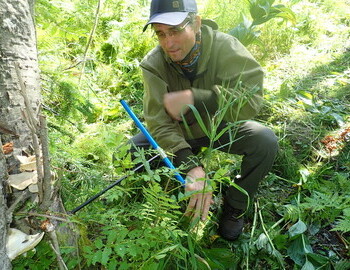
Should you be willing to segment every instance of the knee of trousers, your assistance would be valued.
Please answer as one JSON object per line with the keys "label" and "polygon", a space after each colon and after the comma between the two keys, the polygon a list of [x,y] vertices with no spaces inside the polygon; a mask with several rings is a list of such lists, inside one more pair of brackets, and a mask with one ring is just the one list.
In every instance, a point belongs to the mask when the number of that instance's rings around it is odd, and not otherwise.
{"label": "knee of trousers", "polygon": [[131,138],[128,142],[128,143],[130,146],[130,151],[132,152],[137,151],[137,148],[141,148],[148,149],[152,147],[146,138],[143,133],[139,133]]}
{"label": "knee of trousers", "polygon": [[252,136],[252,140],[254,141],[255,149],[254,153],[258,152],[259,154],[263,154],[271,156],[273,159],[276,155],[279,147],[278,146],[278,138],[270,128],[263,126],[262,126],[256,130]]}

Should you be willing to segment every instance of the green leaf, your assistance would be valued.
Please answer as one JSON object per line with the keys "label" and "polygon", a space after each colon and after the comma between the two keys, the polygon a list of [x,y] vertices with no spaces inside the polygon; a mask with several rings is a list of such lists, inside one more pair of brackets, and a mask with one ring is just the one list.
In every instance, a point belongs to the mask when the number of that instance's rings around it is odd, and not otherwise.
{"label": "green leaf", "polygon": [[86,246],[88,245],[84,246],[82,247],[84,248],[82,248],[85,253],[90,254],[94,251],[93,250],[91,246]]}
{"label": "green leaf", "polygon": [[123,244],[119,244],[115,246],[114,245],[114,250],[116,254],[122,258],[124,258],[125,255],[127,251],[126,246]]}
{"label": "green leaf", "polygon": [[228,33],[233,36],[237,38],[242,44],[246,46],[255,42],[259,41],[258,37],[260,36],[260,31],[255,30],[254,26],[253,26],[251,21],[249,20],[243,15],[243,22],[238,25],[229,31]]}
{"label": "green leaf", "polygon": [[130,268],[130,264],[127,262],[122,262],[119,267],[118,270],[129,270]]}
{"label": "green leaf", "polygon": [[178,201],[180,201],[184,199],[185,196],[186,198],[185,194],[180,191],[178,194]]}
{"label": "green leaf", "polygon": [[330,230],[333,231],[340,231],[346,233],[350,232],[350,215],[342,217],[338,219],[337,218],[336,225]]}
{"label": "green leaf", "polygon": [[102,250],[97,250],[94,254],[91,261],[93,265],[97,263],[97,262],[101,262],[102,254]]}
{"label": "green leaf", "polygon": [[116,230],[112,229],[113,230],[109,230],[107,233],[107,243],[111,244],[114,243],[114,242],[116,239],[118,235],[118,232]]}
{"label": "green leaf", "polygon": [[302,268],[300,269],[303,270],[315,270],[315,269],[314,265],[310,262],[306,260],[306,261]]}
{"label": "green leaf", "polygon": [[234,252],[229,249],[225,248],[212,248],[208,249],[204,249],[202,251],[206,254],[206,259],[211,267],[213,268],[211,269],[235,269],[231,267],[234,265],[237,265],[238,261],[237,262],[238,258],[235,256]]}
{"label": "green leaf", "polygon": [[307,253],[306,256],[308,261],[309,261],[314,265],[312,266],[319,267],[323,267],[327,265],[330,261],[329,258],[326,257],[318,254],[312,253]]}
{"label": "green leaf", "polygon": [[118,268],[117,267],[118,263],[116,259],[112,259],[112,261],[111,259],[108,265],[108,269],[110,270],[114,270]]}
{"label": "green leaf", "polygon": [[305,232],[307,229],[306,225],[303,221],[299,220],[297,223],[290,227],[290,229],[288,231],[291,238],[293,238],[293,237],[301,234]]}
{"label": "green leaf", "polygon": [[235,183],[233,182],[228,183],[233,187],[240,191],[242,193],[247,196],[247,208],[249,204],[250,206],[250,197],[247,191]]}
{"label": "green leaf", "polygon": [[158,252],[155,256],[155,258],[159,260],[160,259],[165,258],[163,257],[167,256],[167,253],[179,247],[179,244],[175,244],[177,245],[170,246],[165,248]]}
{"label": "green leaf", "polygon": [[104,245],[102,242],[101,238],[98,238],[97,241],[96,239],[94,243],[97,249],[102,249],[102,248]]}
{"label": "green leaf", "polygon": [[102,253],[101,264],[105,266],[106,266],[109,260],[109,257],[112,253],[112,249],[110,247],[106,247],[103,251]]}
{"label": "green leaf", "polygon": [[264,234],[266,233],[261,233],[255,243],[255,244],[259,250],[261,249],[266,248],[266,247],[268,244],[268,239],[266,235]]}
{"label": "green leaf", "polygon": [[307,168],[303,168],[299,170],[299,174],[300,172],[302,182],[299,184],[305,184],[307,182],[309,175],[310,177],[310,172]]}
{"label": "green leaf", "polygon": [[138,245],[138,242],[134,243],[136,244],[131,244],[128,250],[128,254],[133,257],[137,257],[139,255],[143,254],[144,250],[143,248]]}
{"label": "green leaf", "polygon": [[336,113],[330,113],[331,116],[335,119],[337,123],[340,127],[344,126],[345,122],[344,123],[344,118],[340,115]]}
{"label": "green leaf", "polygon": [[286,235],[281,235],[281,234],[274,237],[273,242],[275,246],[278,250],[281,250],[286,248],[287,240],[288,236]]}
{"label": "green leaf", "polygon": [[[278,260],[281,266],[284,266],[284,257],[277,249],[273,249],[271,254]],[[284,270],[284,267],[283,268]]]}
{"label": "green leaf", "polygon": [[347,259],[343,260],[342,260],[336,263],[335,268],[337,270],[349,270],[350,260],[345,260]]}
{"label": "green leaf", "polygon": [[[188,105],[192,111],[197,121],[205,135],[207,135],[209,138],[209,132],[200,114],[196,108],[196,107],[192,105]],[[183,116],[183,122],[187,124],[185,119],[184,118]]]}
{"label": "green leaf", "polygon": [[300,234],[293,240],[287,250],[287,253],[292,260],[297,264],[301,266],[305,263],[306,259],[306,255],[307,253],[311,253],[313,252],[308,240],[303,234]]}

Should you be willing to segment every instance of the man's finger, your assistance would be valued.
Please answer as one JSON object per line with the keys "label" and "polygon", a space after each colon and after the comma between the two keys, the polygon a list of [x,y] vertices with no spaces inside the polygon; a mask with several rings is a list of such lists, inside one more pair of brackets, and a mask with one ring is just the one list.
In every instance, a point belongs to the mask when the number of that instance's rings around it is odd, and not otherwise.
{"label": "man's finger", "polygon": [[206,220],[212,200],[212,194],[210,193],[208,194],[206,194],[204,198],[204,202],[202,212],[202,219],[203,221]]}
{"label": "man's finger", "polygon": [[203,196],[201,193],[197,198],[196,205],[194,213],[193,218],[194,219],[198,218],[201,214],[203,209],[202,205],[203,203]]}
{"label": "man's finger", "polygon": [[197,200],[197,195],[194,195],[191,197],[186,209],[185,216],[188,216],[192,214],[193,213],[193,209],[195,208]]}

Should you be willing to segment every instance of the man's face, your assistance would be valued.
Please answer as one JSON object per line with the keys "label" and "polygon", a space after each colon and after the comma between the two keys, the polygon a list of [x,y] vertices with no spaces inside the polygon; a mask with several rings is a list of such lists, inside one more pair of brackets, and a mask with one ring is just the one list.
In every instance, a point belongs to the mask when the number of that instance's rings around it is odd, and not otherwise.
{"label": "man's face", "polygon": [[183,23],[177,26],[174,26],[162,24],[153,24],[153,28],[158,38],[160,45],[166,54],[175,62],[183,60],[193,47],[195,43],[196,37],[196,33],[194,27],[190,26],[188,21],[186,19]]}

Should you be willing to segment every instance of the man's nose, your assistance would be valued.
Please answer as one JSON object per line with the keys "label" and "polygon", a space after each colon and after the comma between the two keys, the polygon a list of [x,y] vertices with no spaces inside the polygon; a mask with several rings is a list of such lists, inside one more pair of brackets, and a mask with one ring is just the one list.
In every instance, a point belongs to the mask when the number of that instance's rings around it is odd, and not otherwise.
{"label": "man's nose", "polygon": [[167,48],[171,48],[173,46],[174,42],[174,36],[172,35],[167,34],[165,38],[165,44]]}

